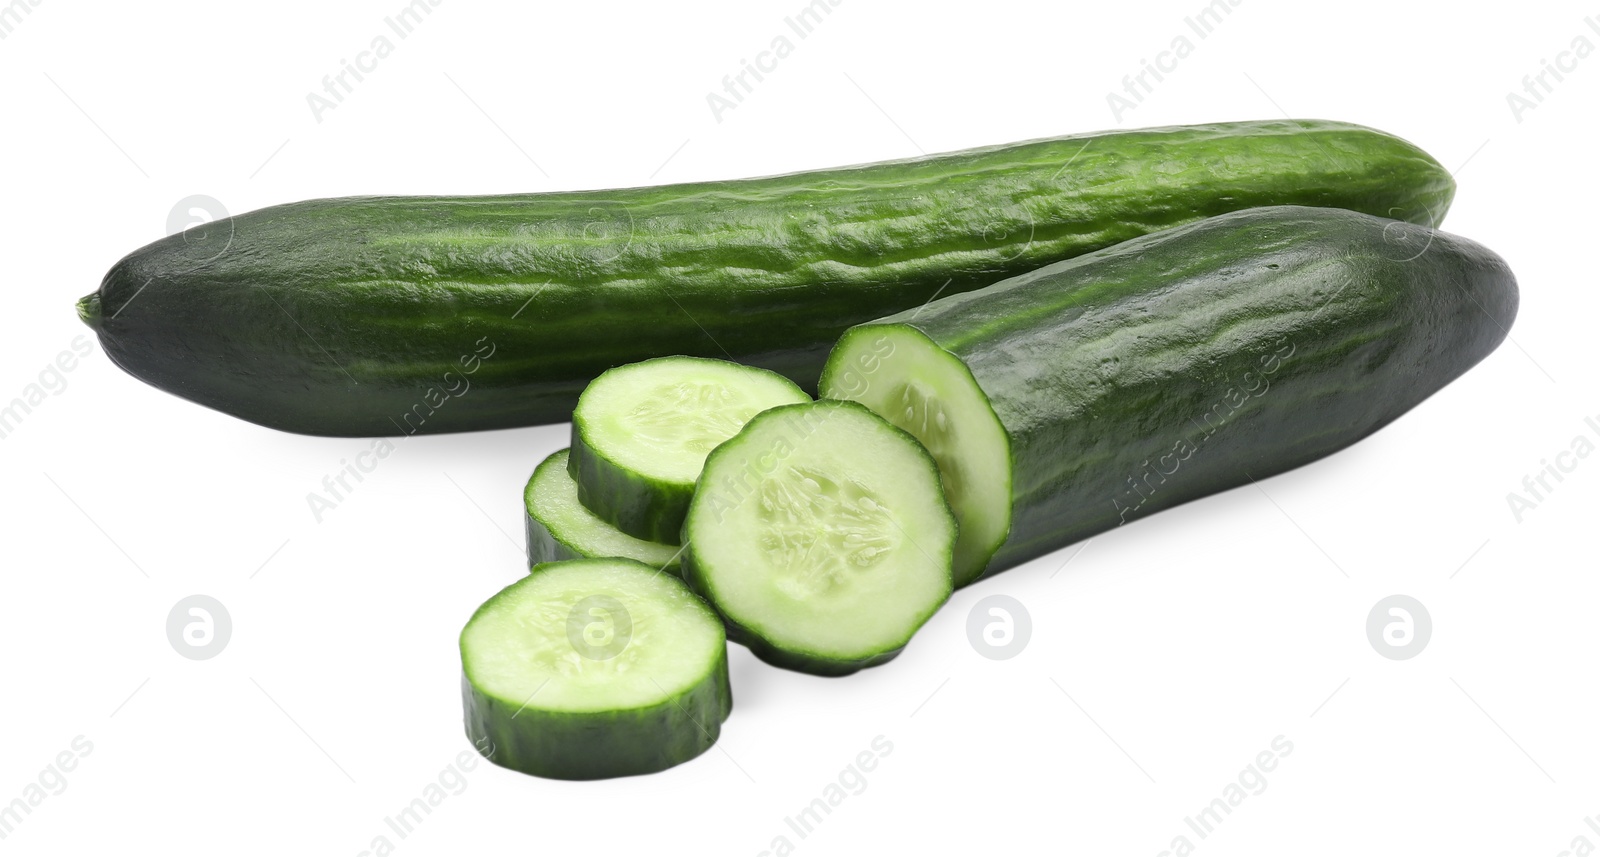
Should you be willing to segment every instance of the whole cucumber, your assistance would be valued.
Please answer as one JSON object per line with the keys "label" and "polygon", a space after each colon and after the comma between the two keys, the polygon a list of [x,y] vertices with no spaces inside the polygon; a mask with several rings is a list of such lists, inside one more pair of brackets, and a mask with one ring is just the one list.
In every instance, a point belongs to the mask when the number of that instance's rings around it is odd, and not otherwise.
{"label": "whole cucumber", "polygon": [[829,347],[846,327],[1171,226],[1238,209],[1285,203],[1340,207],[1436,225],[1455,190],[1449,173],[1419,148],[1379,131],[1341,123],[1285,120],[1114,132],[1032,141],[906,160],[756,179],[602,191],[479,197],[371,197],[307,201],[253,211],[160,240],[121,259],[77,309],[117,365],[158,388],[261,425],[307,434],[361,436],[490,429],[567,420],[583,386],[609,367],[664,355],[723,357],[776,370],[812,391]]}

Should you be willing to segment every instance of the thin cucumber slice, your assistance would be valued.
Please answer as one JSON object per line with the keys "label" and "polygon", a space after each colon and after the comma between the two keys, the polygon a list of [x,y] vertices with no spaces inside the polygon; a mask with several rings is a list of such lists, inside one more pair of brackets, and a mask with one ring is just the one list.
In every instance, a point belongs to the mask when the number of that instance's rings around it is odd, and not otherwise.
{"label": "thin cucumber slice", "polygon": [[578,486],[578,497],[587,508],[628,535],[656,542],[678,544],[685,513],[708,452],[737,432],[754,415],[773,406],[810,401],[810,397],[791,381],[775,373],[721,360],[687,357],[664,357],[622,366],[605,372],[585,389],[574,412],[569,470]]}
{"label": "thin cucumber slice", "polygon": [[524,491],[527,549],[530,567],[546,562],[589,557],[616,557],[633,559],[676,576],[681,576],[680,547],[638,539],[624,533],[592,513],[579,501],[577,487],[568,471],[568,450],[564,449],[549,456],[536,468]]}
{"label": "thin cucumber slice", "polygon": [[855,402],[824,401],[776,407],[760,414],[709,456],[685,522],[685,579],[723,614],[731,637],[774,665],[822,675],[843,675],[892,659],[952,592],[951,559],[956,536],[956,521],[944,499],[935,462],[915,439]]}
{"label": "thin cucumber slice", "polygon": [[731,708],[724,627],[714,612],[678,580],[632,560],[604,557],[543,564],[487,601],[470,619],[460,636],[466,733],[481,753],[498,765],[542,777],[583,780],[658,772],[698,756],[714,743]]}
{"label": "thin cucumber slice", "polygon": [[916,437],[938,462],[945,495],[961,526],[953,563],[956,586],[963,586],[977,579],[1009,533],[1012,483],[1011,451],[1008,435],[970,369],[960,360],[913,327],[865,326],[849,329],[834,349],[819,385],[822,396],[860,402]]}

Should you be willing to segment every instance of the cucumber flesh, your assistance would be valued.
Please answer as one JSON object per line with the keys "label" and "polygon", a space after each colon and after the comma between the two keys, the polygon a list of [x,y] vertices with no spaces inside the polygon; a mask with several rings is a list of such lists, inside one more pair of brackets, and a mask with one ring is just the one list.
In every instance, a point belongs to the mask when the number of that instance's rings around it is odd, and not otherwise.
{"label": "cucumber flesh", "polygon": [[731,708],[724,629],[716,615],[678,580],[632,560],[605,558],[543,564],[484,603],[467,624],[460,637],[466,730],[475,747],[494,763],[537,776],[564,779],[593,779],[656,772],[696,757],[713,744]]}
{"label": "cucumber flesh", "polygon": [[603,373],[581,395],[573,417],[572,450],[568,465],[582,504],[622,532],[640,539],[676,544],[695,484],[709,452],[734,434],[754,415],[773,406],[810,401],[810,397],[791,381],[775,373],[722,360],[681,356],[659,358],[622,366]]}
{"label": "cucumber flesh", "polygon": [[580,558],[616,557],[632,559],[673,575],[681,575],[680,556],[682,549],[676,546],[634,538],[596,516],[579,501],[577,487],[568,471],[569,450],[563,449],[549,456],[536,468],[525,489],[525,518],[529,567],[548,562]]}
{"label": "cucumber flesh", "polygon": [[918,439],[938,463],[945,495],[960,525],[953,561],[954,584],[961,587],[976,579],[1009,533],[1012,472],[1008,435],[968,367],[913,327],[853,327],[840,341],[819,386],[823,397],[858,401]]}
{"label": "cucumber flesh", "polygon": [[684,526],[684,577],[722,613],[732,637],[772,664],[817,674],[840,675],[890,660],[953,591],[950,564],[956,533],[955,521],[944,499],[935,462],[914,439],[855,402],[824,401],[776,407],[760,414],[709,456]]}

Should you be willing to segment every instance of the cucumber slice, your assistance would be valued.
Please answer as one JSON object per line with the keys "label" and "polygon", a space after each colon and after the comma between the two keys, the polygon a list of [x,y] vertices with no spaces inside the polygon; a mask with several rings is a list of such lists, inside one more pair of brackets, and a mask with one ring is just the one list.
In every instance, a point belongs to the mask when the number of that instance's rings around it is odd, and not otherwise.
{"label": "cucumber slice", "polygon": [[810,401],[810,397],[790,380],[769,371],[720,360],[689,357],[664,357],[618,367],[603,373],[583,391],[573,415],[573,432],[569,471],[577,483],[579,499],[588,509],[629,536],[678,545],[684,516],[708,452],[737,432],[752,416],[773,406]]}
{"label": "cucumber slice", "polygon": [[952,562],[957,587],[975,581],[1009,534],[1012,482],[1011,450],[1008,435],[968,366],[913,327],[860,326],[847,331],[836,347],[819,385],[824,396],[860,402],[919,439],[938,463],[945,495],[961,526]]}
{"label": "cucumber slice", "polygon": [[723,614],[730,636],[771,664],[822,675],[844,675],[893,658],[952,592],[951,558],[956,536],[956,522],[942,494],[936,463],[915,439],[855,402],[824,401],[776,407],[760,414],[709,455],[685,522],[684,578]]}
{"label": "cucumber slice", "polygon": [[632,560],[603,557],[543,564],[487,601],[470,619],[460,636],[466,733],[478,750],[497,765],[543,777],[580,780],[635,775],[663,770],[698,756],[714,743],[731,708],[724,629],[716,614],[678,580]]}
{"label": "cucumber slice", "polygon": [[676,546],[638,539],[624,533],[592,513],[579,501],[577,487],[568,471],[568,450],[564,449],[549,456],[536,468],[525,489],[527,549],[530,567],[546,562],[589,557],[616,557],[633,559],[676,576],[681,576],[680,554],[682,549]]}

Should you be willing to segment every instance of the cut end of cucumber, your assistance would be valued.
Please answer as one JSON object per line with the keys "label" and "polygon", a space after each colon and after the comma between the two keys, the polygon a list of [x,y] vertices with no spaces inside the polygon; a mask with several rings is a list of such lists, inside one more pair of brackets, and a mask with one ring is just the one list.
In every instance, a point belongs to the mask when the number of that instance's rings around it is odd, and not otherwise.
{"label": "cut end of cucumber", "polygon": [[528,527],[528,549],[530,565],[562,559],[586,557],[615,557],[632,559],[674,575],[680,575],[679,556],[682,549],[675,546],[636,538],[623,532],[594,514],[579,501],[577,486],[568,471],[569,449],[553,453],[536,468],[525,489],[525,505]]}
{"label": "cut end of cucumber", "polygon": [[774,373],[724,361],[704,358],[666,357],[627,365],[605,372],[586,389],[573,416],[585,445],[600,451],[617,466],[663,481],[693,486],[710,451],[736,433],[754,414],[776,405],[806,401],[810,398],[788,379]]}
{"label": "cut end of cucumber", "polygon": [[825,674],[842,674],[890,659],[949,596],[952,586],[950,563],[957,528],[941,491],[935,464],[914,440],[856,403],[823,401],[775,408],[762,413],[709,457],[685,525],[685,575],[729,620],[731,631],[763,658],[783,666]]}
{"label": "cut end of cucumber", "polygon": [[967,366],[913,327],[898,325],[862,325],[847,331],[831,354],[819,385],[821,396],[859,402],[918,439],[938,463],[945,495],[961,526],[954,557],[954,574],[957,587],[976,581],[1009,532],[1012,480],[1008,435]]}

